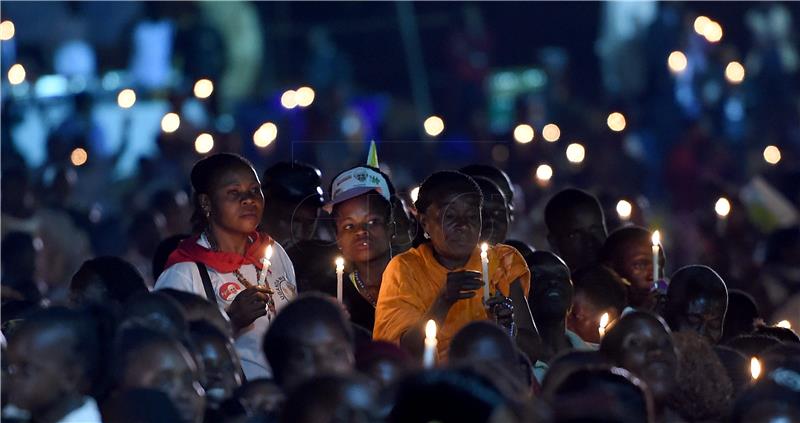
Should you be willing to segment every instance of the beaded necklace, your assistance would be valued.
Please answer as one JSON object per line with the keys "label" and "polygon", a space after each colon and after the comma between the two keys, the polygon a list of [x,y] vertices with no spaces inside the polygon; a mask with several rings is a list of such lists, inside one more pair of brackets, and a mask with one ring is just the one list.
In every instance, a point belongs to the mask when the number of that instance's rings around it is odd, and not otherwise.
{"label": "beaded necklace", "polygon": [[376,307],[377,301],[369,291],[363,281],[360,277],[359,272],[356,270],[351,274],[357,290],[373,307]]}

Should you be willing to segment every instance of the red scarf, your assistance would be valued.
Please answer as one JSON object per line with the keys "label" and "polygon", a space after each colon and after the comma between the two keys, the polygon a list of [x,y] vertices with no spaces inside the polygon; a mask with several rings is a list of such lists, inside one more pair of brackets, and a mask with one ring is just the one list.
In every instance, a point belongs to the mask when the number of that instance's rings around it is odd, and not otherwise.
{"label": "red scarf", "polygon": [[244,255],[234,253],[213,251],[197,243],[201,235],[195,235],[181,241],[176,250],[172,252],[168,258],[165,269],[177,263],[186,262],[201,262],[220,273],[231,273],[238,269],[244,265],[251,264],[260,269],[263,267],[261,261],[264,256],[266,247],[272,243],[272,239],[268,235],[261,233],[255,232],[249,236],[254,241],[248,246]]}

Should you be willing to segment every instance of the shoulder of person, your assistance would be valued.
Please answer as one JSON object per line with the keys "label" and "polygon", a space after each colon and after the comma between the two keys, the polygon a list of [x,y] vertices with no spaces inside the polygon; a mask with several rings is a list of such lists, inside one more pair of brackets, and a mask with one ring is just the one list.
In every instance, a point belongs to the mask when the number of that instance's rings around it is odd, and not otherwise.
{"label": "shoulder of person", "polygon": [[181,262],[173,265],[163,271],[156,282],[154,289],[159,289],[172,288],[192,292],[195,278],[199,278],[199,270],[195,262]]}

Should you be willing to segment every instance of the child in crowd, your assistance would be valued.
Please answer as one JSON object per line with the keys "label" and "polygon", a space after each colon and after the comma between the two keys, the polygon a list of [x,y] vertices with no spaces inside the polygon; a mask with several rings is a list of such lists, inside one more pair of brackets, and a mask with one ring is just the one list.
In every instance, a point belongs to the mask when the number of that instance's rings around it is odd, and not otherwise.
{"label": "child in crowd", "polygon": [[609,314],[607,323],[617,320],[621,315],[626,306],[626,295],[624,283],[614,271],[602,265],[591,265],[580,270],[573,275],[574,295],[571,310],[567,320],[567,327],[588,343],[599,344],[601,336],[599,330],[600,322],[603,314]]}

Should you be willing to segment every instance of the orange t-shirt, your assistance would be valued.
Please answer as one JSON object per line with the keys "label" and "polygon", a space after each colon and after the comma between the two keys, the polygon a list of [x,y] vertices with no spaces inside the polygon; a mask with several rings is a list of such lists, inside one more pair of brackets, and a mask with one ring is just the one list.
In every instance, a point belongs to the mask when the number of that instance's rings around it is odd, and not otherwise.
{"label": "orange t-shirt", "polygon": [[[399,343],[401,336],[413,325],[418,324],[434,302],[446,282],[447,274],[452,271],[442,266],[435,258],[430,243],[425,243],[393,258],[385,268],[376,309],[375,322],[373,334],[374,339]],[[523,258],[517,250],[507,245],[497,244],[488,250],[489,266],[490,295],[494,295],[498,287],[503,295],[509,296],[511,282],[520,279],[523,292],[527,295],[530,284],[530,272]],[[482,302],[483,291],[479,289],[474,297],[456,302],[451,308],[442,327],[437,332],[439,358],[446,358],[451,339],[464,326],[472,321],[489,319]],[[472,270],[481,272],[480,248],[476,247],[467,263],[463,268],[453,270]]]}

